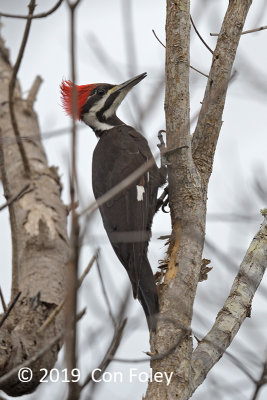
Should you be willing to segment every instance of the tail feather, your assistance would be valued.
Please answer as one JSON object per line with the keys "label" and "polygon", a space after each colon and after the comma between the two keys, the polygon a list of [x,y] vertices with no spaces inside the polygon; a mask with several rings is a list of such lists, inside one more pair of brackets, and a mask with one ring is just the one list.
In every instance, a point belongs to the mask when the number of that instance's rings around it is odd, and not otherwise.
{"label": "tail feather", "polygon": [[138,290],[138,298],[144,310],[148,324],[149,330],[156,331],[157,319],[157,315],[159,311],[159,307],[157,287],[156,288],[154,277],[150,266],[148,260],[146,260],[146,263],[142,266],[142,270],[140,272],[140,276]]}

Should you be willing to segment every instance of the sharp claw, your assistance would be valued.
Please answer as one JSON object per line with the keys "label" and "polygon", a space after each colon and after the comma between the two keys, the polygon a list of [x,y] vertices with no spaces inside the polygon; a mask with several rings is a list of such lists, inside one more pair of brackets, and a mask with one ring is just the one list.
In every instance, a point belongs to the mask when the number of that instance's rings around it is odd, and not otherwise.
{"label": "sharp claw", "polygon": [[160,152],[162,148],[163,150],[166,146],[165,145],[165,141],[164,143],[162,132],[167,132],[164,130],[160,130],[158,133],[158,138],[160,142],[161,143],[157,144],[157,146],[160,150]]}
{"label": "sharp claw", "polygon": [[167,199],[163,202],[163,204],[161,208],[164,213],[169,213],[169,211],[165,211],[165,207],[169,204],[169,198],[167,195]]}

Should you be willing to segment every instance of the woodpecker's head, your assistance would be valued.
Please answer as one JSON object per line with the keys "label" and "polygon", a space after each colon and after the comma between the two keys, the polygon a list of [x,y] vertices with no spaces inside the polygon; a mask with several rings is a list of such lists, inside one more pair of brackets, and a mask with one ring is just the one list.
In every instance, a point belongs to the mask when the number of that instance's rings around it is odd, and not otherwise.
{"label": "woodpecker's head", "polygon": [[[146,77],[147,73],[143,73],[119,85],[115,85],[104,83],[99,83],[84,85],[76,85],[76,100],[77,108],[74,114],[75,118],[81,120],[93,129],[98,136],[100,135],[102,131],[105,131],[123,123],[116,115],[116,111],[119,106],[126,95],[136,84]],[[66,113],[72,116],[72,103],[73,83],[70,81],[63,81],[60,86],[62,97],[62,103]]]}

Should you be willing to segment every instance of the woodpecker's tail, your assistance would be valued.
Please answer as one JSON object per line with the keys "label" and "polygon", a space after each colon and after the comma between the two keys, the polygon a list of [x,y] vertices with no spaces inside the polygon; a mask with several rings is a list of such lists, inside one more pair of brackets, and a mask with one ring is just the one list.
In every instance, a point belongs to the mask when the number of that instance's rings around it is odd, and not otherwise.
{"label": "woodpecker's tail", "polygon": [[158,312],[159,314],[159,307],[157,287],[156,287],[154,278],[149,262],[146,257],[143,261],[142,270],[141,268],[138,290],[138,298],[144,310],[148,324],[149,330],[156,331],[157,317]]}

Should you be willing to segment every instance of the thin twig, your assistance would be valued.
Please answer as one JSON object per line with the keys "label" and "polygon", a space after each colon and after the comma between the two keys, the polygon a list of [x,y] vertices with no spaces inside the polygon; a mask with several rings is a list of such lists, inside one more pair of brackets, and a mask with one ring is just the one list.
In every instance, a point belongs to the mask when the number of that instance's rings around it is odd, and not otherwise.
{"label": "thin twig", "polygon": [[31,192],[35,189],[31,188],[30,189],[30,184],[25,185],[17,194],[13,196],[2,205],[0,207],[0,211],[1,211],[5,208],[9,206],[14,202],[18,200],[24,195],[27,193]]}
{"label": "thin twig", "polygon": [[27,97],[27,102],[30,102],[28,103],[33,104],[35,102],[37,94],[39,90],[41,83],[42,85],[43,79],[39,76],[40,75],[36,76],[36,77],[30,90]]}
{"label": "thin twig", "polygon": [[44,332],[56,317],[62,309],[65,303],[65,299],[63,299],[60,303],[53,311],[41,326],[38,331],[40,334]]}
{"label": "thin twig", "polygon": [[4,314],[7,310],[7,308],[4,298],[1,287],[0,285],[0,296],[2,305],[4,312]]}
{"label": "thin twig", "polygon": [[[208,75],[202,72],[194,67],[190,65],[190,68],[202,75],[206,77],[206,78],[210,77]],[[155,37],[161,45],[165,48],[167,47],[163,44],[163,43],[158,37],[153,28],[152,31]]]}
{"label": "thin twig", "polygon": [[17,302],[21,294],[21,292],[18,292],[17,294],[12,301],[8,307],[5,313],[1,319],[0,322],[0,328],[1,328],[5,321],[8,317],[13,308]]}
{"label": "thin twig", "polygon": [[102,290],[106,304],[108,309],[109,315],[112,321],[114,326],[116,326],[116,321],[112,312],[111,306],[104,283],[100,267],[99,260],[99,253],[96,258],[97,268],[100,280]]}
{"label": "thin twig", "polygon": [[195,71],[204,76],[207,78],[208,78],[210,77],[206,74],[202,72],[194,67],[190,65],[190,68]]}
{"label": "thin twig", "polygon": [[[128,319],[124,319],[114,330],[114,334],[109,347],[103,359],[98,367],[100,371],[94,374],[95,378],[99,378],[105,370],[109,364],[117,350],[121,342],[121,340],[125,325]],[[92,372],[90,372],[85,379],[84,383],[81,386],[81,390],[91,382],[92,378]]]}
{"label": "thin twig", "polygon": [[[264,30],[266,30],[267,28],[267,24],[266,26],[262,26],[258,28],[253,29],[244,31],[240,34],[242,35],[251,33],[258,32]],[[219,34],[217,33],[210,33],[210,36],[219,36]]]}
{"label": "thin twig", "polygon": [[[56,317],[62,309],[65,303],[66,299],[64,298],[60,303],[53,311],[45,321],[38,331],[39,333],[43,333]],[[96,255],[94,255],[90,261],[88,265],[84,271],[82,275],[78,281],[77,287],[77,291],[80,288],[85,278],[88,274],[96,259]]]}
{"label": "thin twig", "polygon": [[153,355],[148,358],[132,359],[127,359],[114,357],[110,360],[123,363],[141,363],[149,361],[149,362],[162,359],[173,353],[173,352],[181,342],[181,341],[189,330],[185,328],[180,333],[176,342],[172,345],[165,351],[161,353]]}
{"label": "thin twig", "polygon": [[97,254],[95,254],[91,259],[88,265],[82,274],[78,281],[77,288],[78,289],[80,288],[86,276],[87,276],[91,269],[93,265],[97,258]]}
{"label": "thin twig", "polygon": [[[14,91],[16,82],[16,78],[23,56],[29,35],[32,19],[28,19],[26,23],[25,29],[22,41],[16,62],[12,70],[11,78],[9,84],[9,107],[11,122],[15,136],[18,139],[20,138],[20,134],[15,114],[14,107]],[[23,163],[24,169],[27,176],[29,176],[30,172],[30,165],[22,142],[19,140],[17,142]],[[31,0],[29,4],[29,15],[32,15],[34,11],[36,5],[35,0]]]}
{"label": "thin twig", "polygon": [[79,257],[79,226],[77,214],[73,210],[72,215],[71,249],[71,257],[67,267],[67,289],[65,313],[65,352],[66,366],[68,371],[69,387],[69,395],[68,399],[77,400],[77,382],[71,382],[71,372],[76,366],[77,361],[76,346],[76,341],[77,335],[75,321],[75,317],[77,310],[77,281]]}
{"label": "thin twig", "polygon": [[67,279],[67,289],[65,329],[66,327],[65,336],[65,352],[66,366],[68,371],[69,387],[68,399],[75,400],[79,398],[79,386],[77,382],[73,382],[71,378],[71,371],[76,368],[77,361],[76,346],[76,338],[77,334],[75,321],[74,317],[77,311],[77,299],[78,277],[79,249],[79,240],[80,230],[78,218],[75,209],[75,183],[77,187],[76,158],[76,125],[77,103],[77,95],[75,83],[76,81],[76,67],[75,63],[76,39],[75,19],[76,15],[76,8],[79,4],[80,0],[73,1],[67,0],[70,18],[70,43],[71,63],[72,79],[74,90],[72,90],[72,142],[71,147],[72,151],[71,162],[70,191],[72,219],[71,220],[71,244],[72,256],[68,266]]}
{"label": "thin twig", "polygon": [[153,33],[155,37],[161,45],[165,48],[166,48],[166,44],[165,46],[163,43],[159,38],[156,33],[154,29],[152,29],[152,33]]}
{"label": "thin twig", "polygon": [[[131,289],[127,290],[124,296],[124,299],[121,304],[119,312],[116,318],[116,323],[114,327],[114,333],[110,345],[107,350],[98,368],[101,369],[101,373],[98,376],[100,377],[103,372],[105,371],[109,364],[112,360],[112,358],[115,354],[120,344],[125,325],[128,319],[124,318],[126,308],[130,297]],[[82,391],[86,385],[91,382],[92,378],[92,372],[90,372],[85,379],[84,383],[80,386]]]}
{"label": "thin twig", "polygon": [[266,359],[264,363],[263,363],[261,376],[260,376],[259,380],[255,382],[255,389],[253,394],[251,400],[256,400],[258,397],[259,393],[261,389],[267,382],[266,383],[267,369],[267,361]]}
{"label": "thin twig", "polygon": [[212,55],[213,53],[213,51],[208,45],[200,34],[197,28],[196,29],[196,25],[195,25],[191,15],[190,16],[190,20],[195,31],[197,35],[202,42],[205,46],[211,53]]}
{"label": "thin twig", "polygon": [[21,15],[11,14],[0,12],[0,16],[6,17],[8,18],[25,19],[29,20],[30,19],[44,18],[56,11],[63,2],[63,0],[59,0],[49,11],[41,13],[34,15],[30,15],[30,14],[25,16]]}

